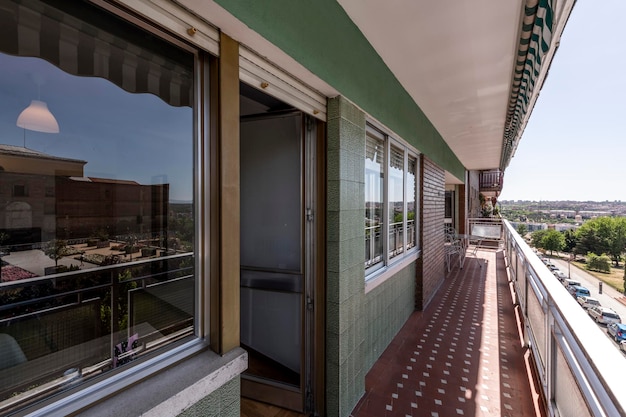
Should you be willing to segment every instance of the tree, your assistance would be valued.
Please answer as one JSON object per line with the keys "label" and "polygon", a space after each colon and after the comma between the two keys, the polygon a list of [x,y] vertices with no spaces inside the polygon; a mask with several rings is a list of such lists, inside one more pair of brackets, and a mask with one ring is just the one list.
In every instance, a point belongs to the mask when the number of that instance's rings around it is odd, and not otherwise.
{"label": "tree", "polygon": [[543,230],[538,230],[534,231],[531,235],[531,245],[537,248],[543,249],[543,238],[547,232],[547,229],[541,229]]}
{"label": "tree", "polygon": [[575,247],[577,243],[576,233],[574,229],[570,229],[563,232],[564,237],[565,241],[565,247],[562,249],[566,252],[573,252]]}
{"label": "tree", "polygon": [[526,226],[527,225],[522,223],[518,225],[517,229],[517,233],[522,237],[524,237],[528,232],[528,227]]}
{"label": "tree", "polygon": [[44,253],[49,257],[55,261],[55,267],[58,267],[58,260],[67,255],[67,241],[59,239],[55,239],[48,242],[44,245]]}
{"label": "tree", "polygon": [[552,256],[552,251],[561,251],[565,246],[565,239],[563,234],[553,229],[548,229],[542,238],[542,247],[547,250],[550,250]]}
{"label": "tree", "polygon": [[626,246],[626,219],[622,218],[599,217],[586,222],[577,230],[576,235],[577,243],[574,252],[580,254],[594,253],[595,255],[605,254],[609,255],[617,267]]}
{"label": "tree", "polygon": [[613,231],[611,236],[609,254],[612,260],[615,264],[615,268],[619,266],[619,261],[621,258],[621,254],[623,253],[626,246],[626,218],[612,218],[613,227]]}

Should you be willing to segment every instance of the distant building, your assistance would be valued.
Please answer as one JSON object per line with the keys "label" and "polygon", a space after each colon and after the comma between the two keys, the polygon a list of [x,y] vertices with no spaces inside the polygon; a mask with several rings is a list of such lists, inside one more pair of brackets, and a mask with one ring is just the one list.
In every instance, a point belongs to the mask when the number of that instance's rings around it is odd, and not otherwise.
{"label": "distant building", "polygon": [[71,237],[88,237],[98,230],[106,230],[111,236],[124,234],[129,232],[142,234],[157,235],[166,231],[167,223],[169,192],[169,184],[149,185],[142,185],[134,181],[87,177],[56,177],[56,205],[55,209],[58,235],[63,236],[63,232],[68,232]]}
{"label": "distant building", "polygon": [[561,231],[572,230],[576,230],[579,226],[580,225],[576,225],[567,223],[559,223],[552,225],[554,229],[554,230]]}
{"label": "distant building", "polygon": [[53,238],[56,234],[55,195],[55,176],[83,176],[83,168],[87,161],[56,157],[23,147],[8,145],[0,145],[0,232],[5,232],[9,237],[5,244],[17,245],[18,244],[40,242]]}
{"label": "distant building", "polygon": [[539,230],[543,230],[548,229],[548,224],[546,223],[542,223],[522,222],[511,222],[512,225],[517,229],[519,225],[524,224],[527,228],[528,232],[533,232]]}
{"label": "distant building", "polygon": [[588,219],[592,218],[608,216],[612,216],[614,212],[608,211],[596,211],[586,210],[582,210],[577,213],[581,216],[582,219]]}
{"label": "distant building", "polygon": [[[16,246],[48,241],[56,237],[69,238],[87,238],[101,228],[111,235],[122,234],[126,232],[156,234],[166,230],[169,193],[169,184],[142,185],[134,181],[83,177],[83,169],[86,161],[57,157],[22,147],[0,144],[0,231],[10,236],[4,244]],[[145,219],[151,219],[147,224]]]}
{"label": "distant building", "polygon": [[550,210],[550,214],[560,218],[572,218],[576,215],[576,211],[574,210]]}

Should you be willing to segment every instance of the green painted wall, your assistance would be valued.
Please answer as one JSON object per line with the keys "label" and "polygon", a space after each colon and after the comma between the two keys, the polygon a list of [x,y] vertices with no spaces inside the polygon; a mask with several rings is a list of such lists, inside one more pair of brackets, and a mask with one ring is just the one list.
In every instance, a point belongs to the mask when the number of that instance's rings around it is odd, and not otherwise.
{"label": "green painted wall", "polygon": [[417,105],[403,88],[373,48],[335,0],[300,1],[296,0],[217,0],[215,1],[255,31],[280,48],[311,71],[336,89],[344,96],[391,129],[439,165],[460,179],[464,179],[464,167]]}
{"label": "green painted wall", "polygon": [[240,417],[240,377],[236,377],[219,388],[208,396],[199,401],[179,415],[179,417]]}

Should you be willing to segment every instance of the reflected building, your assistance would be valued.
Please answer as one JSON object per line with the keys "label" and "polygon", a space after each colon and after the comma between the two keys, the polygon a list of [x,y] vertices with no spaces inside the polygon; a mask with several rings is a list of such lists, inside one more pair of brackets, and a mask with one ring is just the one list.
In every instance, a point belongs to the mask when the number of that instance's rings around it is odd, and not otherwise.
{"label": "reflected building", "polygon": [[68,239],[82,239],[105,233],[112,236],[128,233],[158,235],[167,229],[169,184],[142,185],[134,181],[91,177],[84,177],[84,167],[87,161],[54,156],[23,147],[0,144],[0,232],[6,233],[5,244],[15,249],[29,249],[34,244],[48,241],[57,237]]}

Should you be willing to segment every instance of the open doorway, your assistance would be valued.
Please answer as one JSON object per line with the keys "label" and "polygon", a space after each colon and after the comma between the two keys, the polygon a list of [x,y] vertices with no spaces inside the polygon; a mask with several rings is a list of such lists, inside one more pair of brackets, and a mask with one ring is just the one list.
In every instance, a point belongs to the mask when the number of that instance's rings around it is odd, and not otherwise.
{"label": "open doorway", "polygon": [[241,245],[241,345],[249,352],[249,367],[242,377],[242,396],[301,412],[312,412],[316,406],[315,380],[323,370],[323,361],[318,348],[319,340],[314,334],[320,330],[319,315],[315,314],[315,298],[319,292],[318,259],[316,248],[318,224],[324,219],[315,215],[318,194],[316,160],[319,124],[305,114],[247,85],[242,83],[240,136],[241,140]]}

